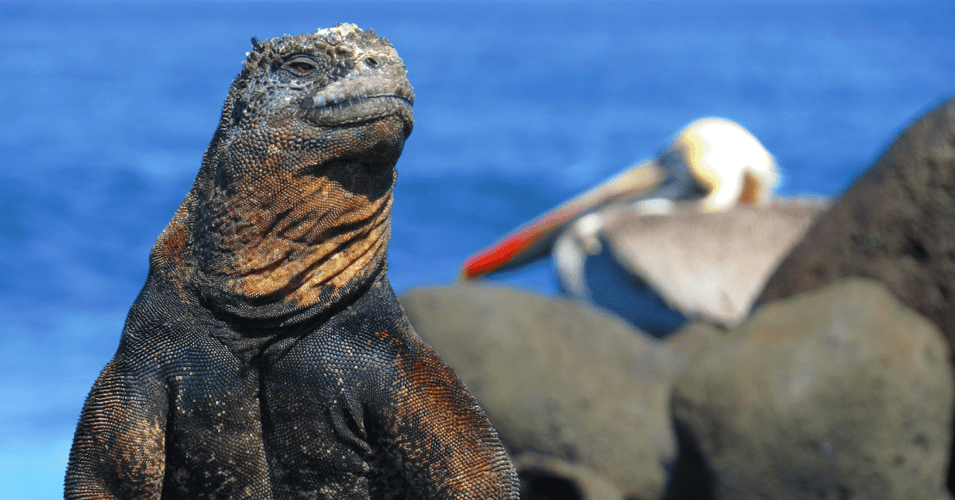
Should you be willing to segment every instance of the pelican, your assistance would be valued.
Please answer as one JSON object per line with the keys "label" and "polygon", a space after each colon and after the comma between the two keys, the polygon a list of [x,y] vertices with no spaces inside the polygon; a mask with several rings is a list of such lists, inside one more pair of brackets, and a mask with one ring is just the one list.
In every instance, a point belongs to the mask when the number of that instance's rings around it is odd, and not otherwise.
{"label": "pelican", "polygon": [[[461,274],[467,279],[520,266],[548,254],[560,231],[582,216],[610,203],[637,202],[640,208],[649,212],[666,213],[676,209],[676,202],[683,201],[703,212],[724,210],[737,204],[754,205],[765,203],[778,182],[779,174],[774,158],[751,133],[736,123],[722,118],[705,118],[694,121],[679,132],[657,157],[633,166],[616,176],[514,230],[496,243],[467,260]],[[591,219],[587,225],[590,231],[596,230],[596,220]]]}
{"label": "pelican", "polygon": [[[656,157],[633,166],[618,175],[525,224],[467,260],[461,273],[464,280],[518,267],[551,253],[564,291],[573,297],[593,302],[620,314],[651,333],[672,331],[685,321],[686,313],[716,319],[716,323],[731,324],[744,316],[762,281],[818,212],[815,207],[774,209],[765,224],[773,234],[755,232],[752,236],[741,235],[734,220],[720,219],[716,225],[694,219],[740,207],[764,210],[769,203],[781,176],[774,158],[751,133],[735,122],[721,118],[705,118],[694,121],[680,131]],[[649,229],[659,245],[655,250],[665,258],[678,255],[684,260],[676,266],[669,262],[645,266],[647,259],[619,255],[623,245],[616,245],[618,251],[608,257],[608,226],[617,232],[628,215],[655,218]],[[717,239],[729,233],[748,240],[749,250],[718,243],[718,249],[675,249],[658,240],[660,234],[676,235],[688,224],[702,230],[721,228],[722,233],[709,235]],[[759,246],[758,255],[748,260],[743,294],[736,294],[739,283],[723,283],[726,277],[712,276],[707,284],[698,283],[687,269],[701,267],[697,261],[716,250],[719,255],[710,259],[719,265],[702,266],[709,272],[732,273],[726,258],[745,253]],[[687,283],[690,289],[662,295],[660,289],[667,289],[667,276],[659,276],[655,269],[667,269],[674,281]],[[724,304],[719,311],[709,311],[695,299],[678,296],[700,293],[705,301],[715,297]],[[765,218],[765,214],[741,214],[749,222]],[[706,246],[708,242],[698,239],[685,245]],[[654,319],[648,320],[644,311],[651,309]],[[631,232],[628,237],[640,239]]]}

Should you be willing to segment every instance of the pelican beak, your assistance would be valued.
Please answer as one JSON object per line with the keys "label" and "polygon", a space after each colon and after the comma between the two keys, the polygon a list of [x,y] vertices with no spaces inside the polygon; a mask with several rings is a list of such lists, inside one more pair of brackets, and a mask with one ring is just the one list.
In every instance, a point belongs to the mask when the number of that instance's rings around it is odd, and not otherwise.
{"label": "pelican beak", "polygon": [[617,202],[646,197],[661,185],[667,178],[667,174],[654,159],[636,165],[586,192],[564,203],[516,229],[489,247],[481,251],[467,260],[462,269],[461,275],[463,279],[471,279],[490,273],[516,267],[546,255],[550,250],[554,241],[563,229],[583,215],[611,202]]}

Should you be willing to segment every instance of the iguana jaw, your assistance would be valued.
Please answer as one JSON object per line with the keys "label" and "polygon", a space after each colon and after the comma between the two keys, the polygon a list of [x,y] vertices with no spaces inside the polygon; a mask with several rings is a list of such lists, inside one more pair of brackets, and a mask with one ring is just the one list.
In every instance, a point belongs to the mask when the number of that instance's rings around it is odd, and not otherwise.
{"label": "iguana jaw", "polygon": [[397,116],[404,124],[404,137],[408,138],[413,127],[412,101],[403,96],[403,91],[389,94],[379,94],[363,96],[355,98],[345,98],[340,100],[334,95],[330,98],[319,96],[303,100],[301,106],[304,112],[304,117],[316,126],[330,127],[345,126],[368,122],[391,116]]}

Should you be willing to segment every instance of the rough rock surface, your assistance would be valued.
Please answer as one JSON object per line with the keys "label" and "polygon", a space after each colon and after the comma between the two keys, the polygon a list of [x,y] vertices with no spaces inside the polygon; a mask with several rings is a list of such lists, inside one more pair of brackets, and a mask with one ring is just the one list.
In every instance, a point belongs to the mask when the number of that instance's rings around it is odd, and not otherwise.
{"label": "rough rock surface", "polygon": [[587,467],[550,456],[529,452],[513,458],[521,479],[521,500],[624,500],[624,496],[614,485],[605,478]]}
{"label": "rough rock surface", "polygon": [[681,442],[681,455],[670,490],[670,498],[773,499],[828,499],[832,498],[925,499],[949,498],[943,478],[948,458],[953,387],[943,341],[934,325],[897,301],[881,284],[855,277],[785,301],[766,305],[716,346],[699,357],[675,385],[672,407]]}
{"label": "rough rock surface", "polygon": [[669,416],[669,379],[674,360],[671,352],[661,343],[646,337],[614,316],[568,300],[553,300],[523,291],[474,285],[413,289],[399,298],[417,332],[446,359],[480,402],[512,455],[534,452],[584,466],[606,478],[630,499],[657,499],[662,495],[666,480],[666,468],[675,457],[676,447]]}
{"label": "rough rock surface", "polygon": [[768,282],[757,301],[757,306],[825,285],[847,276],[863,276],[881,281],[902,302],[938,325],[950,347],[955,346],[955,99],[948,101],[918,120],[900,135],[872,168],[857,180],[817,221],[804,238],[783,261]]}
{"label": "rough rock surface", "polygon": [[727,331],[715,325],[700,321],[688,325],[668,336],[662,341],[672,354],[672,363],[669,367],[669,380],[673,382],[690,366],[694,363],[696,358],[705,353],[713,346],[717,345],[726,337]]}

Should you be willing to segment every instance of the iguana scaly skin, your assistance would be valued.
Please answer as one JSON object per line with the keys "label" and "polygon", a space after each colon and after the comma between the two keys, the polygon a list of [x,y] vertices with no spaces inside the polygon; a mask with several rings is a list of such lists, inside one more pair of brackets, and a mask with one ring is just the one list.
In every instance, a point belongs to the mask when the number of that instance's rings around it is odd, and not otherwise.
{"label": "iguana scaly skin", "polygon": [[257,42],[229,91],[219,124],[193,187],[151,251],[148,280],[129,312],[117,353],[101,373],[85,403],[71,451],[65,486],[67,498],[331,498],[517,498],[517,476],[486,416],[456,376],[412,330],[385,275],[396,161],[412,128],[413,93],[403,63],[388,41],[351,24],[309,34]]}

